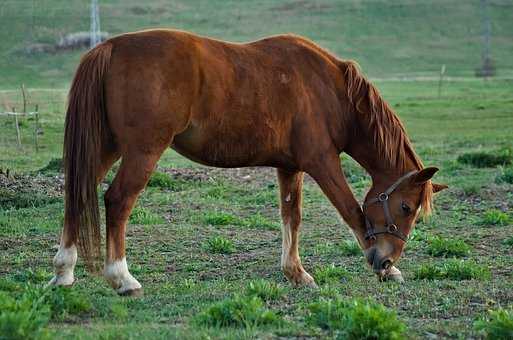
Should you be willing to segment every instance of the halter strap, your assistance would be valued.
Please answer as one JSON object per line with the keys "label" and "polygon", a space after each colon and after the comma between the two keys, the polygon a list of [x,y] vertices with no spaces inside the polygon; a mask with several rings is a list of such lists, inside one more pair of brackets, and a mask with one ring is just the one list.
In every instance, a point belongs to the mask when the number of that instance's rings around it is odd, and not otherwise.
{"label": "halter strap", "polygon": [[[365,239],[376,239],[376,235],[383,234],[390,234],[406,242],[409,237],[400,231],[394,222],[390,212],[389,203],[389,197],[397,188],[402,182],[416,174],[417,170],[406,173],[396,181],[382,193],[381,193],[376,197],[364,202],[362,206],[362,210],[365,218],[366,230]],[[383,207],[386,224],[382,226],[375,227],[366,214],[366,207],[376,203],[381,203]]]}

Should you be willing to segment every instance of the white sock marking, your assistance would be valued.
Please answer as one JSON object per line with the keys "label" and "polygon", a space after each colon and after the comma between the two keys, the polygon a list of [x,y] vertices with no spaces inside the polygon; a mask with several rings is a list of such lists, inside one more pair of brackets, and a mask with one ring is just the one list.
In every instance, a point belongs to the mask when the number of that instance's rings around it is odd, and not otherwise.
{"label": "white sock marking", "polygon": [[68,248],[66,248],[61,244],[58,251],[53,260],[55,275],[49,283],[51,285],[72,285],[74,281],[74,268],[77,261],[77,249],[75,244]]}
{"label": "white sock marking", "polygon": [[128,270],[126,258],[111,262],[110,263],[106,262],[104,272],[104,276],[111,286],[120,294],[130,290],[140,289],[142,287],[140,283],[132,276]]}

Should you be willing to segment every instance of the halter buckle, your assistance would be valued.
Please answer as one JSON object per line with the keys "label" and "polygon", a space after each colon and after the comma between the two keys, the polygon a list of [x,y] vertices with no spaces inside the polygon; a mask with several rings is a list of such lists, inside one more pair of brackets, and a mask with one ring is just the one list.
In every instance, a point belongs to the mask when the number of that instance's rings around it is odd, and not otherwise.
{"label": "halter buckle", "polygon": [[395,224],[391,224],[387,226],[387,227],[389,233],[393,233],[397,232],[398,228]]}
{"label": "halter buckle", "polygon": [[381,193],[380,195],[379,193],[378,200],[381,202],[387,201],[389,198],[388,194],[384,193]]}

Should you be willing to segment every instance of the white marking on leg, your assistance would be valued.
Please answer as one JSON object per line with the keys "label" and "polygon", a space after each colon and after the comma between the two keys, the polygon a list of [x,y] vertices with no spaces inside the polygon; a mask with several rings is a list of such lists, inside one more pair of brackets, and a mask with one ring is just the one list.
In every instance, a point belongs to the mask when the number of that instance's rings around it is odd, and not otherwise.
{"label": "white marking on leg", "polygon": [[55,275],[48,284],[51,285],[63,285],[65,286],[72,285],[74,281],[74,268],[77,261],[77,249],[75,245],[73,245],[69,248],[65,248],[61,242],[59,249],[53,260]]}
{"label": "white marking on leg", "polygon": [[289,193],[285,198],[285,202],[290,202],[291,200],[291,193]]}
{"label": "white marking on leg", "polygon": [[133,290],[139,289],[143,286],[132,276],[128,270],[126,258],[111,262],[106,262],[104,272],[104,276],[111,286],[120,294],[122,294],[128,291]]}
{"label": "white marking on leg", "polygon": [[282,231],[282,246],[281,265],[282,269],[285,268],[289,261],[289,257],[291,241],[292,236],[291,235],[291,230],[290,223],[288,222],[283,224]]}

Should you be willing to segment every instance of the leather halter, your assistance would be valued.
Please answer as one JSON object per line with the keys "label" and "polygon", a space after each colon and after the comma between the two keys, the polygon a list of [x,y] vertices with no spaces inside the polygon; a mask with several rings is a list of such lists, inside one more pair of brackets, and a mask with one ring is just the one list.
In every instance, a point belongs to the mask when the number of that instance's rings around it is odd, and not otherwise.
{"label": "leather halter", "polygon": [[[365,218],[366,228],[365,240],[376,240],[376,235],[383,234],[389,234],[398,238],[405,242],[407,241],[409,235],[406,235],[400,231],[394,222],[390,213],[389,202],[389,197],[397,188],[400,184],[418,172],[416,171],[412,171],[399,178],[396,182],[395,182],[385,191],[379,194],[378,197],[366,201],[362,206],[362,210]],[[386,221],[384,226],[375,226],[366,214],[366,209],[368,206],[377,203],[381,203],[383,208]]]}

